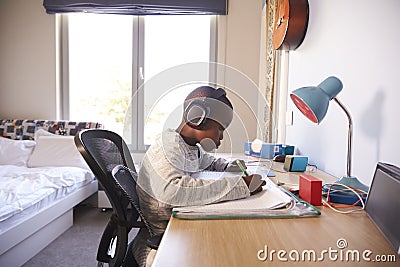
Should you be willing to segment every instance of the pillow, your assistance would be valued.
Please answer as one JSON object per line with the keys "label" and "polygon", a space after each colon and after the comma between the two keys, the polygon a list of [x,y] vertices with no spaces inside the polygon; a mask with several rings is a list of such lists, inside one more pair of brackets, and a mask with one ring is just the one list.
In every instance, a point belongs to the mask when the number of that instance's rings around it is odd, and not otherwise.
{"label": "pillow", "polygon": [[44,136],[55,136],[59,137],[61,135],[57,135],[49,132],[43,129],[37,129],[39,130],[35,131],[34,138],[34,140],[38,140],[39,137]]}
{"label": "pillow", "polygon": [[27,140],[13,140],[6,138],[0,137],[0,165],[9,165],[26,166],[29,157],[36,143],[35,141]]}
{"label": "pillow", "polygon": [[43,135],[38,137],[36,141],[36,146],[31,155],[27,163],[28,167],[78,167],[86,169],[90,169],[79,152],[74,142],[74,136]]}

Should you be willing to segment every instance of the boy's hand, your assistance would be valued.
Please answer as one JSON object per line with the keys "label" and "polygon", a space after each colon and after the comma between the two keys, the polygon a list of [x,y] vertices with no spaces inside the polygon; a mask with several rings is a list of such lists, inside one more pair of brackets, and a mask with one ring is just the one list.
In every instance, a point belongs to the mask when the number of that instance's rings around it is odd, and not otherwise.
{"label": "boy's hand", "polygon": [[254,195],[255,194],[262,191],[262,186],[266,185],[266,181],[262,180],[261,179],[261,175],[257,174],[252,174],[254,175],[244,176],[242,177],[246,183],[249,188],[250,192],[250,195]]}
{"label": "boy's hand", "polygon": [[[236,160],[235,160],[231,162],[226,166],[225,171],[230,172],[241,172],[241,170],[239,166],[237,165]],[[243,160],[239,160],[244,168],[247,169],[247,168],[244,161]]]}

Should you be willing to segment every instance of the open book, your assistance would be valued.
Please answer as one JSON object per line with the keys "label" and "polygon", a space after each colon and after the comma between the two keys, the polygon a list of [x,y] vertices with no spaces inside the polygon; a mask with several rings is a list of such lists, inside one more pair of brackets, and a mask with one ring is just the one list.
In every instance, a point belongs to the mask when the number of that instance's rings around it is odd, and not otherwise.
{"label": "open book", "polygon": [[269,179],[265,178],[267,184],[263,187],[263,191],[247,198],[232,201],[228,201],[212,204],[201,206],[191,206],[175,208],[173,210],[173,216],[182,218],[209,217],[253,217],[251,216],[257,217],[257,215],[268,213],[268,211],[278,209],[286,209],[294,204],[293,198],[284,192]]}

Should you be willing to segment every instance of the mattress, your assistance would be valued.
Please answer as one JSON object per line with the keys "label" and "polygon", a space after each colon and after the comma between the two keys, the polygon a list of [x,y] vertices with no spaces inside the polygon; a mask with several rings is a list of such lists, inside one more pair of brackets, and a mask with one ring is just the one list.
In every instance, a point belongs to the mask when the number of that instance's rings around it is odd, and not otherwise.
{"label": "mattress", "polygon": [[52,167],[30,168],[11,165],[2,165],[0,168],[0,234],[8,229],[20,220],[44,208],[53,202],[62,198],[94,180],[94,175],[89,170],[76,167]]}

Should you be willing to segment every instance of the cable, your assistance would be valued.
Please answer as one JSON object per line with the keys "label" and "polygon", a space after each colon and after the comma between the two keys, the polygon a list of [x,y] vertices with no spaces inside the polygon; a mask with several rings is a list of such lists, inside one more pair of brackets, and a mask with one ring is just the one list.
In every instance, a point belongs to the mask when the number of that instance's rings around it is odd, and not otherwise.
{"label": "cable", "polygon": [[[366,194],[366,192],[362,190],[358,189],[345,185],[336,183],[332,183],[329,187],[326,198],[328,199],[326,201],[322,199],[323,204],[327,206],[333,210],[334,211],[339,213],[346,214],[356,212],[363,211],[365,207],[365,204],[361,194]],[[332,186],[341,186],[351,191],[357,196],[359,200],[351,205],[347,205],[339,206],[336,209],[333,204],[329,202],[329,197],[331,192]],[[361,207],[360,209],[356,209],[345,211],[338,210],[338,208],[347,208],[356,206],[356,205],[361,202]],[[337,191],[344,191],[342,190],[334,190]],[[359,191],[360,193],[356,192]]]}
{"label": "cable", "polygon": [[330,208],[334,211],[339,213],[346,214],[357,212],[363,211],[365,209],[363,208],[353,210],[343,211],[337,209],[332,206],[327,202],[324,200],[322,200],[323,204],[324,205],[328,206]]}

